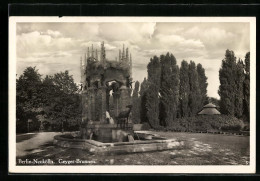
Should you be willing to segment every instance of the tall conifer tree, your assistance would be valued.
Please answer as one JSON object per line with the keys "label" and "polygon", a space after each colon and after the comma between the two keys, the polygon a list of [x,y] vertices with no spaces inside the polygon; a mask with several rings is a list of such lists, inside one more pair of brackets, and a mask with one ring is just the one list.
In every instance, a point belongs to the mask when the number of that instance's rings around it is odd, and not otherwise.
{"label": "tall conifer tree", "polygon": [[206,100],[207,100],[207,88],[208,84],[207,82],[207,78],[205,74],[205,70],[200,63],[199,65],[198,63],[197,68],[198,76],[198,80],[200,91],[201,97],[200,95],[201,100],[199,105],[199,109],[202,109],[204,105]]}
{"label": "tall conifer tree", "polygon": [[179,97],[179,67],[177,66],[175,57],[171,54],[167,53],[164,57],[164,55],[160,56],[161,70],[161,87],[160,92],[161,98],[161,102],[163,114],[165,116],[160,116],[164,118],[165,125],[167,126],[171,125],[171,122],[176,118],[177,114]]}
{"label": "tall conifer tree", "polygon": [[192,116],[196,115],[200,108],[201,100],[201,96],[198,79],[198,73],[196,69],[196,65],[195,62],[191,61],[190,60],[189,69],[189,82],[190,86],[189,103],[189,115]]}
{"label": "tall conifer tree", "polygon": [[148,84],[149,88],[147,91],[147,100],[146,105],[147,111],[147,115],[149,122],[152,127],[155,127],[159,125],[159,96],[160,84],[161,66],[159,60],[160,59],[156,56],[152,57],[154,58],[151,58],[149,63],[147,67],[148,73]]}
{"label": "tall conifer tree", "polygon": [[249,112],[250,114],[250,52],[248,52],[245,57],[245,71],[244,88],[244,115],[247,121],[249,121],[250,116]]}
{"label": "tall conifer tree", "polygon": [[141,123],[149,122],[148,121],[147,114],[147,110],[146,106],[147,98],[148,82],[146,78],[145,77],[142,83],[141,82],[140,91],[140,99],[141,103],[140,108],[140,119]]}
{"label": "tall conifer tree", "polygon": [[132,99],[132,104],[134,105],[132,111],[132,118],[135,124],[136,124],[140,123],[140,105],[141,107],[140,103],[139,90],[140,84],[138,80],[137,82],[136,80],[135,85],[133,92]]}
{"label": "tall conifer tree", "polygon": [[225,58],[226,59],[222,60],[222,65],[219,71],[219,76],[220,84],[218,94],[219,92],[220,98],[220,109],[221,113],[230,115],[234,115],[235,113],[235,92],[234,92],[236,88],[235,77],[236,79],[236,58],[233,51],[227,50],[226,51]]}
{"label": "tall conifer tree", "polygon": [[240,61],[240,58],[236,65],[236,73],[235,80],[236,86],[234,90],[235,94],[235,106],[234,104],[235,115],[237,118],[241,118],[243,114],[243,107],[244,93],[243,86],[245,77],[244,72],[244,65],[241,59]]}
{"label": "tall conifer tree", "polygon": [[189,114],[189,104],[188,106],[189,100],[190,89],[189,80],[189,65],[187,61],[183,60],[181,63],[180,72],[180,91],[179,89],[180,95],[180,116],[183,117],[187,117]]}

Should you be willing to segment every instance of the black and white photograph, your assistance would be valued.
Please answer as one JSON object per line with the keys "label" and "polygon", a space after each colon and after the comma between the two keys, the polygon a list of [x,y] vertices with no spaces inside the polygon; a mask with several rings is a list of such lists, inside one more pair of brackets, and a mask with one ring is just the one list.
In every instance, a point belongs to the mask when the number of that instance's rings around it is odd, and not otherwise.
{"label": "black and white photograph", "polygon": [[28,17],[10,17],[9,22],[9,161],[9,171],[13,173],[163,173],[255,173],[255,98],[256,31],[255,18],[251,17],[174,17]]}

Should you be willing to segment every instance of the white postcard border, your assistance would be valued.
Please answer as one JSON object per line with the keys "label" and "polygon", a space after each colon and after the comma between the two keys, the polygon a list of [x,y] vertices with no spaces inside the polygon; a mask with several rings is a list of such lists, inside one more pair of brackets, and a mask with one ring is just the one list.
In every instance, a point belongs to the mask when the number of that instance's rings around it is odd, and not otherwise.
{"label": "white postcard border", "polygon": [[[9,128],[9,172],[12,173],[223,173],[221,174],[230,173],[255,173],[256,163],[256,87],[256,17],[60,17],[36,17],[20,16],[18,17],[9,17],[9,85],[8,89],[9,95],[9,118],[8,122]],[[246,22],[250,23],[250,92],[250,165],[242,166],[239,165],[235,166],[217,166],[213,165],[207,166],[176,166],[178,165],[170,166],[141,166],[137,165],[121,166],[113,166],[109,165],[103,166],[89,166],[87,165],[81,166],[16,166],[16,87],[16,22]]]}

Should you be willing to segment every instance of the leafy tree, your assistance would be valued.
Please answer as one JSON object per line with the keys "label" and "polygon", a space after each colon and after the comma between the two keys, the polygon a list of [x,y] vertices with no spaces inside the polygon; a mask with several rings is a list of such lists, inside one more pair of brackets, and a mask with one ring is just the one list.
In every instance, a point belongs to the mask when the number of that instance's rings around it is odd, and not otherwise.
{"label": "leafy tree", "polygon": [[48,94],[49,100],[51,100],[52,101],[48,103],[48,109],[46,109],[46,111],[51,120],[51,124],[53,125],[54,129],[59,130],[76,128],[81,118],[80,100],[80,96],[77,93],[78,88],[77,87],[72,76],[71,75],[70,76],[68,71],[64,71],[66,72],[61,72],[56,74],[52,77],[46,77],[44,81],[43,81],[45,85],[46,85],[49,92]]}
{"label": "leafy tree", "polygon": [[221,113],[234,116],[233,115],[235,114],[235,109],[234,105],[235,101],[235,95],[234,91],[236,88],[235,78],[236,76],[236,58],[233,51],[227,50],[226,51],[225,58],[226,59],[222,60],[222,65],[219,71],[219,76],[220,84],[218,94],[219,92],[220,98],[220,109]]}
{"label": "leafy tree", "polygon": [[16,124],[17,132],[27,132],[27,122],[29,118],[30,119],[34,122],[30,123],[31,125],[31,131],[39,129],[38,128],[38,123],[36,117],[39,113],[40,115],[42,111],[42,89],[41,76],[36,68],[37,67],[27,67],[24,71],[22,75],[16,80],[16,116],[17,120]]}
{"label": "leafy tree", "polygon": [[16,83],[17,93],[17,109],[17,132],[27,132],[27,123],[28,119],[32,119],[32,123],[30,123],[31,131],[39,130],[41,123],[51,123],[54,129],[59,130],[63,127],[69,129],[76,128],[81,116],[80,102],[80,98],[77,92],[77,87],[74,82],[73,78],[68,71],[58,73],[53,76],[47,76],[41,81],[41,76],[36,68],[37,67],[27,67],[24,71],[22,75],[18,78]]}
{"label": "leafy tree", "polygon": [[189,115],[192,116],[196,115],[199,110],[200,110],[201,102],[201,96],[198,79],[198,71],[197,73],[195,62],[191,61],[190,60],[189,69],[189,82],[190,86],[189,103]]}
{"label": "leafy tree", "polygon": [[243,92],[244,90],[244,103],[243,101],[244,113],[245,118],[248,122],[250,119],[249,120],[250,112],[250,52],[248,52],[245,57],[245,67],[244,65],[245,72],[244,87]]}
{"label": "leafy tree", "polygon": [[189,96],[190,92],[189,75],[189,65],[187,61],[183,60],[181,63],[180,72],[180,91],[179,89],[180,95],[180,115],[181,117],[185,117],[189,116]]}
{"label": "leafy tree", "polygon": [[41,90],[41,76],[36,69],[36,67],[29,67],[25,69],[24,72],[19,78],[16,83],[17,83],[17,100],[18,104],[21,103],[23,104],[23,107],[25,111],[29,111],[36,107],[40,107],[42,105],[38,104],[40,103],[41,96],[39,96],[39,94]]}
{"label": "leafy tree", "polygon": [[69,73],[67,70],[65,72],[61,72],[54,75],[53,82],[56,87],[61,91],[62,91],[66,94],[72,94],[76,93],[76,92],[78,89],[77,85],[74,82],[74,80],[71,74],[70,76]]}
{"label": "leafy tree", "polygon": [[140,123],[140,105],[141,107],[140,102],[139,91],[140,85],[139,81],[136,81],[135,84],[134,91],[133,89],[132,102],[133,106],[132,113],[132,118],[134,123],[136,124]]}
{"label": "leafy tree", "polygon": [[198,76],[198,80],[200,91],[201,96],[199,97],[201,97],[201,101],[199,107],[199,109],[203,109],[202,108],[207,100],[207,88],[208,84],[207,82],[207,78],[205,74],[205,70],[200,63],[199,65],[198,63],[197,68]]}
{"label": "leafy tree", "polygon": [[165,123],[166,127],[167,126],[171,125],[173,120],[176,118],[177,114],[179,97],[179,67],[177,66],[175,57],[171,54],[167,53],[166,55],[162,55],[160,56],[161,70],[161,86],[160,90],[161,100],[161,106],[162,113],[161,111],[162,116],[159,117],[163,118],[165,119],[161,121]]}
{"label": "leafy tree", "polygon": [[160,82],[161,68],[160,64],[159,59],[157,56],[153,56],[155,57],[151,58],[149,63],[147,67],[148,73],[148,84],[149,88],[147,91],[147,95],[146,93],[147,99],[146,105],[147,111],[147,116],[151,127],[154,127],[159,126],[159,98]]}

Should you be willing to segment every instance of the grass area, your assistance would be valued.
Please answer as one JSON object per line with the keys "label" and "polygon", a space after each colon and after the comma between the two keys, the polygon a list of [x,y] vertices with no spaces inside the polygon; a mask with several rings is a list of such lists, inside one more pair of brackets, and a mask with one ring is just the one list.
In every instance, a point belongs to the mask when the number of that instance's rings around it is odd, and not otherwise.
{"label": "grass area", "polygon": [[[58,147],[53,145],[50,135],[46,140],[46,135],[42,134],[45,139],[40,139],[38,135],[34,137],[34,141],[38,141],[37,147],[32,147],[31,150],[24,150],[25,154],[17,157],[17,164],[19,164],[18,160],[20,159],[24,160],[27,159],[31,160],[36,159],[40,160],[43,159],[49,159],[53,160],[55,165],[66,165],[65,162],[59,164],[59,158],[63,161],[76,160],[87,161],[89,162],[82,163],[88,165],[90,164],[95,165],[244,165],[249,164],[249,136],[243,136],[219,135],[209,134],[187,133],[165,132],[156,132],[156,134],[170,138],[177,138],[185,141],[187,146],[183,149],[162,151],[158,152],[141,153],[118,155],[103,156],[99,155],[91,154],[84,150]],[[74,163],[71,164],[82,165],[81,163]],[[52,136],[59,133],[53,133]],[[39,144],[39,140],[43,141]]]}

